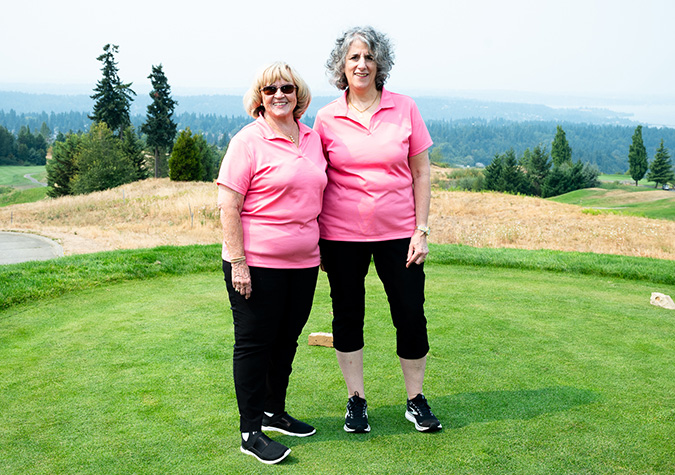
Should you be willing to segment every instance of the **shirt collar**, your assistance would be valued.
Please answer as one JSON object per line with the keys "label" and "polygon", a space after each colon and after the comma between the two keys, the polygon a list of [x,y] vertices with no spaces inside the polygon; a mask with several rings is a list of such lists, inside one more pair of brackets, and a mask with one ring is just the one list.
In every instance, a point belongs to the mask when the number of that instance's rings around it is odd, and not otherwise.
{"label": "shirt collar", "polygon": [[[261,113],[256,120],[256,122],[260,128],[263,138],[270,140],[280,137],[272,128],[267,122]],[[299,135],[304,136],[312,132],[312,129],[300,121],[295,120],[299,127]]]}

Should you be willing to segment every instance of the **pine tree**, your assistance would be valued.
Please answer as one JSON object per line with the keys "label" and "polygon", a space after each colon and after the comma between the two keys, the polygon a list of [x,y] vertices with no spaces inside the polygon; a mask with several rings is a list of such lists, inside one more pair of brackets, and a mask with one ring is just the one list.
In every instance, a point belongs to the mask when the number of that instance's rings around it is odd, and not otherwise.
{"label": "pine tree", "polygon": [[15,136],[4,126],[0,126],[0,165],[10,164],[14,163],[15,158],[16,140]]}
{"label": "pine tree", "polygon": [[651,164],[649,173],[647,176],[648,180],[655,182],[655,187],[675,181],[675,174],[668,149],[664,147],[664,142],[662,138],[659,147],[656,152],[654,159]]}
{"label": "pine tree", "polygon": [[501,175],[503,158],[497,153],[490,163],[485,167],[484,171],[484,175],[485,181],[484,183],[485,189],[495,191],[503,191],[501,183]]}
{"label": "pine tree", "polygon": [[200,151],[198,145],[189,128],[180,133],[176,141],[169,159],[169,176],[172,181],[199,181],[201,172],[200,167]]}
{"label": "pine tree", "polygon": [[556,134],[552,143],[551,154],[554,167],[558,167],[565,163],[572,164],[572,151],[566,138],[565,132],[560,125],[557,125]]}
{"label": "pine tree", "polygon": [[124,155],[130,160],[134,167],[136,174],[136,180],[142,180],[149,177],[149,173],[143,148],[143,144],[141,140],[138,136],[133,126],[130,126],[125,129],[121,146],[121,149]]}
{"label": "pine tree", "polygon": [[118,52],[118,45],[106,44],[103,49],[105,53],[96,58],[103,63],[101,70],[103,74],[102,79],[98,81],[94,94],[90,97],[95,100],[93,114],[89,117],[92,121],[105,123],[111,131],[116,132],[121,139],[125,127],[131,125],[129,111],[131,102],[136,94],[131,88],[131,83],[125,84],[119,79],[117,64],[113,55]]}
{"label": "pine tree", "polygon": [[502,155],[497,154],[490,164],[486,167],[484,172],[485,180],[485,188],[489,190],[510,193],[520,193],[527,194],[529,186],[522,170],[518,163],[514,150],[511,149]]}
{"label": "pine tree", "polygon": [[643,142],[642,133],[642,126],[638,125],[636,128],[632,138],[632,142],[629,149],[628,162],[629,160],[629,172],[637,187],[639,181],[644,178],[648,168],[648,161],[646,149]]}
{"label": "pine tree", "polygon": [[160,154],[170,149],[177,132],[177,125],[172,119],[174,109],[177,104],[171,97],[171,90],[161,64],[158,66],[152,66],[152,73],[147,77],[150,79],[153,88],[150,94],[152,100],[151,104],[147,106],[147,116],[146,123],[141,127],[141,131],[147,135],[147,144],[153,148],[155,166],[154,167],[154,176],[159,177],[159,168]]}
{"label": "pine tree", "polygon": [[76,159],[81,141],[81,136],[74,134],[68,134],[63,141],[58,140],[53,144],[52,151],[52,157],[46,164],[47,177],[49,188],[47,195],[51,197],[55,197],[71,195],[71,181],[77,172]]}
{"label": "pine tree", "polygon": [[502,186],[504,191],[510,193],[520,193],[527,194],[528,190],[527,182],[523,172],[518,163],[514,149],[509,149],[503,156],[501,175]]}
{"label": "pine tree", "polygon": [[219,166],[220,157],[215,146],[213,145],[209,145],[203,135],[195,135],[194,137],[196,145],[199,151],[200,172],[199,177],[199,181],[212,181],[217,177]]}
{"label": "pine tree", "polygon": [[526,177],[530,184],[532,193],[537,196],[541,196],[542,192],[542,186],[551,169],[551,162],[549,161],[549,157],[544,147],[540,144],[534,148],[534,150],[528,154],[524,154],[521,164],[527,173]]}

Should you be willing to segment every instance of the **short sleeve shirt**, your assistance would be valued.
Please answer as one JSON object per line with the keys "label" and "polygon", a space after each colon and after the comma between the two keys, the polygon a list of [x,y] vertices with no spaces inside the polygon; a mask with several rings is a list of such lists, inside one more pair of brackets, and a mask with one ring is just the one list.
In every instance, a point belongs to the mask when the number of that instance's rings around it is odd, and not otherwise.
{"label": "short sleeve shirt", "polygon": [[[320,262],[318,246],[319,232],[317,218],[321,210],[323,194],[327,181],[325,170],[326,164],[318,134],[304,124],[299,123],[299,148],[285,137],[278,136],[261,115],[255,122],[246,126],[232,138],[220,169],[217,184],[231,189],[245,196],[241,216],[245,252],[248,265],[257,267],[276,268],[305,268],[317,266]],[[231,260],[224,242],[222,256],[224,260]]]}
{"label": "short sleeve shirt", "polygon": [[408,159],[428,149],[433,143],[416,105],[410,97],[392,93],[383,88],[379,107],[373,115],[367,128],[360,123],[347,104],[346,94],[327,105],[318,112],[314,127],[321,137],[322,147],[328,162],[328,183],[324,194],[323,209],[319,220],[322,239],[340,241],[377,241],[399,239],[412,236],[416,225],[412,175]]}

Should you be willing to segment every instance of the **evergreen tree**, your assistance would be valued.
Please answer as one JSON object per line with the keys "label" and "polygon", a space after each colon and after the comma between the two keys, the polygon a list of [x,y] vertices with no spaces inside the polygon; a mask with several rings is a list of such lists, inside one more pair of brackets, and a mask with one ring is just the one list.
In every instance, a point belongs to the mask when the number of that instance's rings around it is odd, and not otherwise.
{"label": "evergreen tree", "polygon": [[52,157],[46,164],[47,177],[49,188],[47,195],[51,197],[58,197],[72,194],[71,187],[71,181],[77,172],[76,159],[79,152],[79,147],[81,140],[81,136],[74,134],[69,134],[62,140],[57,140],[52,147]]}
{"label": "evergreen tree", "polygon": [[675,174],[668,149],[664,147],[664,142],[662,138],[659,148],[656,151],[654,159],[651,164],[649,173],[647,176],[648,180],[655,182],[655,187],[675,181]]}
{"label": "evergreen tree", "polygon": [[113,55],[118,52],[118,45],[106,44],[103,49],[105,53],[96,58],[103,63],[101,70],[103,74],[102,79],[98,81],[95,92],[91,97],[95,101],[93,113],[89,118],[94,121],[105,123],[111,131],[116,132],[121,139],[125,127],[131,125],[129,109],[135,93],[131,88],[131,83],[125,84],[119,78],[117,65]]}
{"label": "evergreen tree", "polygon": [[497,153],[490,163],[485,167],[484,172],[484,183],[485,189],[495,191],[502,191],[502,182],[501,175],[503,158]]}
{"label": "evergreen tree", "polygon": [[566,193],[570,189],[569,182],[569,173],[566,173],[570,167],[569,163],[561,166],[553,167],[542,185],[542,197],[545,198],[556,196]]}
{"label": "evergreen tree", "polygon": [[112,132],[105,123],[98,123],[93,125],[88,134],[83,136],[75,162],[77,170],[71,181],[71,190],[73,194],[84,194],[113,188],[136,180],[136,171],[131,161],[122,151],[122,141],[115,137]]}
{"label": "evergreen tree", "polygon": [[171,148],[177,132],[177,126],[172,118],[174,109],[177,104],[171,97],[171,90],[161,64],[158,66],[152,66],[152,72],[149,77],[153,88],[150,94],[152,100],[151,104],[147,106],[147,116],[145,124],[141,127],[141,131],[147,135],[147,144],[153,148],[155,165],[154,168],[154,176],[159,178],[160,160],[160,155],[164,153]]}
{"label": "evergreen tree", "polygon": [[648,168],[648,161],[646,149],[643,142],[642,133],[642,126],[638,125],[635,130],[629,150],[628,160],[629,164],[629,172],[637,187],[639,181],[644,178]]}
{"label": "evergreen tree", "polygon": [[35,135],[30,131],[30,127],[22,126],[19,133],[16,143],[17,157],[23,164],[44,165],[46,160],[47,146],[46,140],[40,135]]}
{"label": "evergreen tree", "polygon": [[39,134],[44,138],[46,142],[50,142],[51,140],[52,132],[48,126],[46,122],[43,121],[40,130]]}
{"label": "evergreen tree", "polygon": [[560,125],[557,125],[556,134],[552,143],[551,154],[554,167],[558,167],[565,163],[572,164],[572,151],[566,138],[566,134]]}
{"label": "evergreen tree", "polygon": [[[542,186],[551,169],[551,163],[548,154],[541,144],[534,148],[533,152],[525,154],[524,155],[521,163],[526,172],[526,178],[530,184],[531,192],[536,196],[542,196]],[[529,149],[525,151],[529,152]]]}
{"label": "evergreen tree", "polygon": [[196,145],[199,151],[199,158],[200,168],[199,181],[211,181],[216,179],[219,168],[219,161],[220,157],[215,145],[209,145],[203,135],[195,135],[194,137]]}
{"label": "evergreen tree", "polygon": [[133,126],[130,126],[125,129],[121,145],[121,149],[124,155],[130,160],[134,167],[136,175],[136,180],[142,180],[148,178],[150,175],[147,165],[143,147],[143,143],[137,134]]}
{"label": "evergreen tree", "polygon": [[566,163],[551,170],[542,184],[542,192],[541,196],[545,198],[565,194],[580,189],[594,187],[598,185],[597,179],[599,172],[596,167],[578,161],[574,163]]}
{"label": "evergreen tree", "polygon": [[523,172],[519,164],[514,150],[510,149],[504,154],[502,163],[501,180],[502,191],[509,193],[519,193],[528,194],[528,185]]}
{"label": "evergreen tree", "polygon": [[485,188],[494,191],[510,193],[522,193],[527,194],[529,188],[523,172],[517,161],[514,149],[511,149],[502,155],[496,155],[490,164],[485,168]]}
{"label": "evergreen tree", "polygon": [[189,128],[187,130],[181,131],[174,145],[173,150],[169,159],[169,176],[172,181],[199,181],[201,177],[200,162],[200,151],[196,141]]}
{"label": "evergreen tree", "polygon": [[15,156],[16,140],[14,136],[6,127],[0,126],[0,165],[7,165],[15,163]]}

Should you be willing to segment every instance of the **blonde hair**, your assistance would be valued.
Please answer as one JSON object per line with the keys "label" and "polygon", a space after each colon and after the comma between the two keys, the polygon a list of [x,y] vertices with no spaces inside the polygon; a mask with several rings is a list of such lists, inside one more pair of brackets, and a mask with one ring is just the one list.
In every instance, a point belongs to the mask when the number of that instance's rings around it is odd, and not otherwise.
{"label": "blonde hair", "polygon": [[264,112],[264,107],[262,104],[262,94],[261,89],[266,86],[270,85],[279,80],[289,81],[296,86],[296,90],[297,104],[293,112],[294,119],[300,119],[308,107],[311,101],[311,93],[309,87],[293,68],[286,63],[280,61],[273,63],[265,68],[256,76],[251,87],[244,96],[243,101],[246,112],[253,118],[258,118],[260,114]]}

